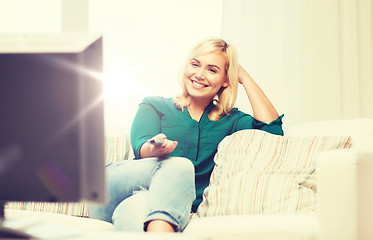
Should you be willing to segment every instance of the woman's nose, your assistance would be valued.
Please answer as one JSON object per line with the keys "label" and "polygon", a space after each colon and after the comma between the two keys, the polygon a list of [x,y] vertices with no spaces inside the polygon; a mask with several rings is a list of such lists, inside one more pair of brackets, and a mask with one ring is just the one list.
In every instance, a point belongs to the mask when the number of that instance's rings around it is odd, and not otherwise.
{"label": "woman's nose", "polygon": [[205,73],[203,69],[200,69],[196,74],[196,78],[200,80],[204,80],[205,78]]}

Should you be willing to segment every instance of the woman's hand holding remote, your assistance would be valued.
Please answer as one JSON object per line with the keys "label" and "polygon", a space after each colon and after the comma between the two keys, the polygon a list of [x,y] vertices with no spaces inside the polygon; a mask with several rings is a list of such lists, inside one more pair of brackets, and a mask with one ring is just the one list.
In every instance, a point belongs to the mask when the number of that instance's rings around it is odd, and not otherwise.
{"label": "woman's hand holding remote", "polygon": [[145,142],[141,148],[140,153],[142,158],[152,157],[156,157],[161,158],[166,156],[170,154],[176,147],[178,143],[177,141],[172,141],[167,139],[166,135],[165,135],[161,133],[152,138],[146,142]]}

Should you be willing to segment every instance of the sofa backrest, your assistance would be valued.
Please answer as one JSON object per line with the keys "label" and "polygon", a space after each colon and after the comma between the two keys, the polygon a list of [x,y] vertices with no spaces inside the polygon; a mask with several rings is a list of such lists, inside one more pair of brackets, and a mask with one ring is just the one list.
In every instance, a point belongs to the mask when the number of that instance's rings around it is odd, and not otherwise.
{"label": "sofa backrest", "polygon": [[351,148],[373,148],[373,119],[363,118],[359,119],[350,119],[332,120],[320,121],[304,123],[294,126],[290,128],[285,132],[285,136],[352,136]]}

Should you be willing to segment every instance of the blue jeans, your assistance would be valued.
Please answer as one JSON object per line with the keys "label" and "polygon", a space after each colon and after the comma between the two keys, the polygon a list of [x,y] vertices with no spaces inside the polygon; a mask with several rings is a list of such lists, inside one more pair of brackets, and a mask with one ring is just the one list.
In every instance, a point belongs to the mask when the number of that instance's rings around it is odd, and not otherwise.
{"label": "blue jeans", "polygon": [[148,223],[153,220],[163,220],[168,222],[173,226],[176,231],[182,231],[186,226],[189,221],[192,204],[195,199],[195,184],[194,167],[191,161],[185,158],[177,157],[170,157],[165,159],[151,158],[136,160],[126,160],[115,162],[107,166],[106,171],[106,175],[108,187],[108,201],[106,205],[89,204],[88,209],[88,213],[91,218],[112,222],[115,230],[130,231],[142,231],[146,228]]}

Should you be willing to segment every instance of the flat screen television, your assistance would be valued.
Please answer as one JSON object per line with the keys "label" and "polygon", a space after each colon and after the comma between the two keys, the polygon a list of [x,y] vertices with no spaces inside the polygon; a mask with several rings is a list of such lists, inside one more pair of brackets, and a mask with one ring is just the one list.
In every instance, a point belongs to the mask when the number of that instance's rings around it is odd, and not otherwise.
{"label": "flat screen television", "polygon": [[[4,212],[4,201],[26,201],[71,202],[90,201],[101,203],[105,201],[104,143],[103,86],[103,82],[98,77],[102,71],[102,36],[79,33],[67,33],[55,35],[8,35],[0,36],[0,200],[2,204],[0,211]],[[0,225],[0,234],[6,230]]]}

